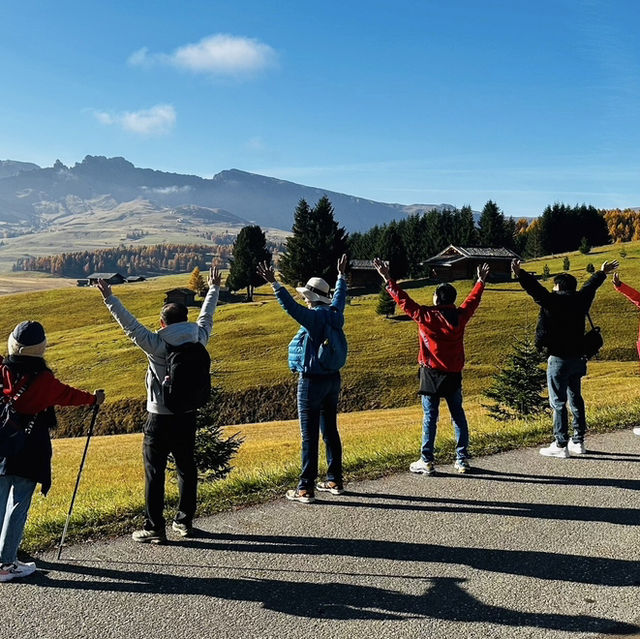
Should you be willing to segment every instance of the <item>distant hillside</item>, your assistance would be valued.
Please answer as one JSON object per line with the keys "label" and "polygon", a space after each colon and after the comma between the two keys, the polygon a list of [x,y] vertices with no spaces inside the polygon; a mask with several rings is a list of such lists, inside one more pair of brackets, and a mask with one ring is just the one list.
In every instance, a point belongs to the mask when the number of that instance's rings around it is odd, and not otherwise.
{"label": "distant hillside", "polygon": [[31,171],[42,168],[37,165],[38,164],[31,163],[8,160],[0,160],[0,178],[11,177],[23,171]]}
{"label": "distant hillside", "polygon": [[[81,216],[84,223],[91,226],[96,214],[127,204],[131,224],[137,224],[136,215],[153,209],[156,213],[207,209],[224,213],[225,219],[213,219],[208,221],[244,224],[250,221],[265,227],[289,231],[292,225],[294,209],[301,197],[314,204],[325,193],[333,203],[338,221],[349,231],[362,230],[402,217],[415,210],[429,210],[443,205],[413,205],[387,204],[233,169],[220,172],[210,179],[135,167],[132,163],[123,158],[88,157],[70,168],[58,161],[51,167],[41,169],[35,165],[27,172],[25,163],[5,162],[6,172],[0,175],[0,221],[29,225],[37,229],[48,228],[70,216]],[[24,165],[20,171],[18,165]]]}

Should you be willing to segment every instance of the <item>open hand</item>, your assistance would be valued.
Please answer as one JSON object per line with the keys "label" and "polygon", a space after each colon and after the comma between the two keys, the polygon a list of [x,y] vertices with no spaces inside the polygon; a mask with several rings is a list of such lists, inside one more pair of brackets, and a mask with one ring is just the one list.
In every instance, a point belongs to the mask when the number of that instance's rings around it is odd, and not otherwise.
{"label": "open hand", "polygon": [[619,272],[616,271],[613,275],[613,283],[616,287],[620,285],[621,283]]}
{"label": "open hand", "polygon": [[614,260],[610,262],[606,261],[602,263],[601,270],[607,275],[614,271],[618,268],[619,264],[618,260]]}
{"label": "open hand", "polygon": [[208,278],[208,285],[210,288],[214,286],[221,286],[222,275],[221,271],[218,266],[215,266],[212,264],[209,271]]}
{"label": "open hand", "polygon": [[388,263],[384,262],[384,261],[377,257],[373,259],[373,264],[377,271],[386,283],[390,278],[390,272]]}
{"label": "open hand", "polygon": [[487,263],[483,263],[482,265],[477,267],[477,274],[478,280],[484,283],[490,271],[490,267]]}
{"label": "open hand", "polygon": [[265,261],[258,264],[256,271],[266,282],[271,283],[276,282],[275,273],[274,267],[270,264]]}
{"label": "open hand", "polygon": [[96,286],[102,295],[104,300],[112,295],[112,290],[110,285],[107,281],[103,279],[98,279]]}
{"label": "open hand", "polygon": [[511,270],[513,274],[516,279],[519,275],[521,270],[521,261],[517,259],[513,259],[511,263]]}
{"label": "open hand", "polygon": [[337,265],[337,269],[339,274],[345,274],[348,262],[347,255],[345,254],[344,253],[338,261]]}
{"label": "open hand", "polygon": [[95,403],[100,406],[105,400],[105,391],[101,389],[99,389],[94,391],[94,394],[96,399]]}

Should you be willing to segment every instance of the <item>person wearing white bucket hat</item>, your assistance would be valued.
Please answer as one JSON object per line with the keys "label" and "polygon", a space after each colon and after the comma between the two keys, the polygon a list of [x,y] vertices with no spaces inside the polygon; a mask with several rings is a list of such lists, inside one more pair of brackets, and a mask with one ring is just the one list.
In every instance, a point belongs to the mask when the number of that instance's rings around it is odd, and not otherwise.
{"label": "person wearing white bucket hat", "polygon": [[[296,302],[285,287],[277,283],[273,267],[265,262],[257,266],[257,273],[273,286],[277,300],[286,312],[302,326],[289,344],[289,368],[299,374],[297,394],[298,411],[302,440],[302,469],[297,488],[287,491],[286,498],[303,503],[312,503],[315,499],[315,489],[337,495],[344,491],[342,468],[342,447],[337,426],[337,407],[341,384],[340,370],[346,358],[347,350],[346,339],[342,330],[347,287],[345,277],[347,256],[343,255],[337,263],[338,277],[333,297],[330,296],[330,286],[323,278],[311,277],[305,286],[296,288],[306,301],[307,309]],[[325,442],[328,467],[326,481],[319,482],[314,486],[318,472],[318,443],[320,431]],[[333,348],[333,355],[327,355],[329,348]]]}

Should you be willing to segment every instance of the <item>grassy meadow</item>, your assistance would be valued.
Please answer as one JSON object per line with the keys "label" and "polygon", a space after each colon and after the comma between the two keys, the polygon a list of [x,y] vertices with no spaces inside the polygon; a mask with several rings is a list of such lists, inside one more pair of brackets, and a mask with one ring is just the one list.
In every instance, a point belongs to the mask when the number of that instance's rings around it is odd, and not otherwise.
{"label": "grassy meadow", "polygon": [[[418,457],[421,413],[416,396],[417,333],[414,323],[397,318],[388,320],[375,314],[376,295],[352,298],[345,315],[351,356],[343,372],[344,385],[370,396],[372,405],[385,408],[341,414],[339,421],[345,449],[345,467],[349,478],[379,475],[403,468]],[[7,335],[16,323],[27,318],[40,320],[47,330],[50,347],[46,356],[60,379],[84,389],[106,388],[108,399],[142,397],[145,356],[126,339],[105,308],[98,290],[69,289],[3,297],[5,311],[0,319],[0,335]],[[472,453],[476,455],[549,440],[550,418],[500,423],[487,417],[482,392],[510,349],[514,336],[533,333],[538,309],[517,283],[488,284],[481,306],[468,327],[466,341],[467,363],[464,376],[465,402],[471,429]],[[267,286],[258,290],[254,303],[221,305],[217,310],[210,348],[218,382],[225,389],[244,389],[296,380],[286,368],[286,345],[298,326],[283,313]],[[600,360],[590,362],[584,385],[590,427],[596,430],[629,427],[640,419],[640,378],[637,358],[638,310],[614,290],[608,277],[592,308],[592,317],[603,329],[605,344]],[[98,437],[93,440],[74,513],[71,535],[75,539],[114,533],[130,528],[144,507],[140,434]],[[229,479],[201,486],[200,513],[207,513],[280,495],[284,487],[294,482],[299,468],[299,439],[297,421],[230,426],[229,433],[241,431],[245,439]],[[85,440],[61,439],[54,441],[54,485],[48,498],[36,497],[27,526],[25,545],[33,551],[54,543],[62,528]],[[184,275],[116,287],[115,293],[145,325],[156,328],[164,291],[187,283]],[[619,258],[620,246],[595,248],[590,255],[570,254],[571,271],[582,283],[589,277],[584,268],[591,261],[598,269],[602,261]],[[640,287],[640,243],[627,243],[620,268],[622,280]],[[450,461],[453,450],[453,431],[443,402],[437,453],[439,461]],[[545,262],[553,273],[561,271],[563,255],[527,262],[526,269],[541,273]],[[430,303],[433,287],[416,283],[406,283],[416,300]],[[473,285],[470,281],[457,282],[460,303]],[[176,487],[169,485],[170,502],[175,502]]]}

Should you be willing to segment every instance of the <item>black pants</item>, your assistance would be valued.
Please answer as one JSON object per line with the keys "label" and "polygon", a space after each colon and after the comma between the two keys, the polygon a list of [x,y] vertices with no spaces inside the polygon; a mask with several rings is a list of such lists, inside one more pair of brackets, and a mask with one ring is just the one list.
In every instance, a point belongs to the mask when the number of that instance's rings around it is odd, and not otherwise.
{"label": "black pants", "polygon": [[164,415],[149,413],[144,429],[143,452],[145,471],[145,529],[165,532],[164,508],[165,486],[165,472],[169,453],[173,454],[178,478],[179,495],[178,512],[174,520],[190,526],[195,515],[197,494],[197,470],[194,458],[194,453],[196,422],[196,414],[195,412],[176,415]]}

